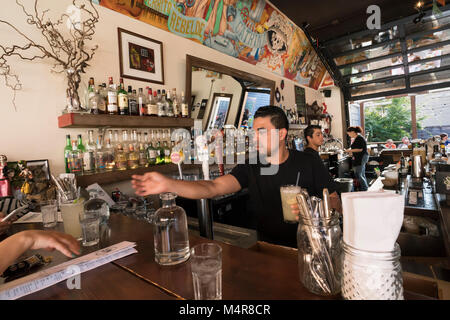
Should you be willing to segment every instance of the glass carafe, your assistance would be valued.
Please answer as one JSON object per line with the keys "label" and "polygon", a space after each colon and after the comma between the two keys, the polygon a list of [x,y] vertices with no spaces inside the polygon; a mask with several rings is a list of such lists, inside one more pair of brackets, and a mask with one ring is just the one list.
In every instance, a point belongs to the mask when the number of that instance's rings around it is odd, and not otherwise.
{"label": "glass carafe", "polygon": [[84,209],[85,213],[89,213],[87,212],[93,213],[97,212],[99,214],[100,218],[100,224],[105,224],[108,222],[110,215],[110,210],[108,205],[107,202],[102,199],[97,196],[99,196],[98,192],[94,191],[90,191],[89,196],[90,194],[90,199],[84,203]]}
{"label": "glass carafe", "polygon": [[188,233],[187,218],[184,209],[176,205],[175,200],[177,195],[173,193],[163,193],[159,196],[162,201],[162,207],[156,211],[154,218],[154,237],[155,259],[156,262],[162,265],[173,265],[184,262],[189,258],[190,254]]}

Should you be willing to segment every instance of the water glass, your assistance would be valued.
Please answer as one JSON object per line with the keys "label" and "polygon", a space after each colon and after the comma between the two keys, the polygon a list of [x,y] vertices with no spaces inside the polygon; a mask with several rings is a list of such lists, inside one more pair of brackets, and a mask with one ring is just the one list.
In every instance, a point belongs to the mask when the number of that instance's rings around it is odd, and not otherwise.
{"label": "water glass", "polygon": [[100,239],[100,220],[101,216],[98,211],[82,211],[79,215],[79,221],[81,226],[82,234],[82,246],[92,246],[98,244]]}
{"label": "water glass", "polygon": [[191,250],[191,266],[194,290],[196,300],[222,300],[222,250],[220,246],[214,243],[203,243],[193,247]]}
{"label": "water glass", "polygon": [[77,239],[82,239],[81,226],[79,220],[79,216],[83,211],[84,204],[84,200],[79,198],[72,201],[66,201],[61,199],[60,208],[63,221],[64,225],[64,232],[72,236]]}
{"label": "water glass", "polygon": [[48,200],[46,201],[41,201],[40,204],[41,211],[43,224],[44,228],[52,228],[56,226],[57,224],[57,201],[55,200]]}

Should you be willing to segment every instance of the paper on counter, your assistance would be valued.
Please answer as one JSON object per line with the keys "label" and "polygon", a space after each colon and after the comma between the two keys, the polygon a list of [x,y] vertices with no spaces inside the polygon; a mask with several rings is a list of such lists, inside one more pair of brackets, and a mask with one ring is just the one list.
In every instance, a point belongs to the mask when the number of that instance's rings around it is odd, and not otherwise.
{"label": "paper on counter", "polygon": [[404,212],[404,196],[393,193],[380,191],[381,192],[366,192],[342,193],[343,219],[343,223],[344,229],[343,234],[344,242],[355,248],[362,250],[384,252],[393,250],[403,222]]}
{"label": "paper on counter", "polygon": [[115,245],[102,249],[44,270],[40,271],[19,279],[7,283],[0,286],[0,300],[13,300],[49,287],[57,283],[73,277],[79,274],[93,269],[110,262],[124,257],[137,252],[135,248],[136,243],[124,241]]}
{"label": "paper on counter", "polygon": [[[30,212],[20,218],[14,222],[12,223],[14,224],[33,223],[41,223],[43,222],[42,217],[42,213],[40,212]],[[63,222],[62,215],[61,217],[61,212],[58,212],[58,222]]]}

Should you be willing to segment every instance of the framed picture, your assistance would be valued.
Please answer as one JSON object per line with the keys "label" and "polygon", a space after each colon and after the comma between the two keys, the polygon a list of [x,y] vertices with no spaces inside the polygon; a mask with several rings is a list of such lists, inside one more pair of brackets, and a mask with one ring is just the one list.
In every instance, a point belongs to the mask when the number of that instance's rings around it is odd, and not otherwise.
{"label": "framed picture", "polygon": [[222,129],[226,122],[228,116],[228,112],[230,108],[233,95],[231,94],[214,93],[212,103],[210,110],[207,129]]}
{"label": "framed picture", "polygon": [[119,50],[120,64],[120,76],[124,78],[160,84],[164,84],[163,46],[162,42],[148,38],[132,32],[119,28],[118,29]]}
{"label": "framed picture", "polygon": [[[35,181],[46,181],[44,180],[50,181],[50,169],[48,160],[26,160],[26,166],[31,172]],[[11,185],[15,188],[20,188],[24,181],[24,177],[20,176],[21,170],[19,166],[17,161],[12,162],[8,162],[7,165],[9,169],[8,173],[8,177],[11,181]]]}

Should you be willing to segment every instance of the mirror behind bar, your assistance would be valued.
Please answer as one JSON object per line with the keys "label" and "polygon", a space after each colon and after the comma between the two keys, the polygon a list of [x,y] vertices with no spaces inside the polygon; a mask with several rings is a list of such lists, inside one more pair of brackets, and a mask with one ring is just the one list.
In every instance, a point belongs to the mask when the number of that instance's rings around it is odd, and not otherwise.
{"label": "mirror behind bar", "polygon": [[274,104],[275,81],[261,77],[206,60],[189,55],[186,55],[186,100],[189,104],[190,116],[195,119],[201,119],[203,122],[203,129],[214,128],[222,129],[223,125],[233,125],[237,128],[244,118],[243,105],[250,94],[254,94],[259,92],[270,96],[270,105]]}

